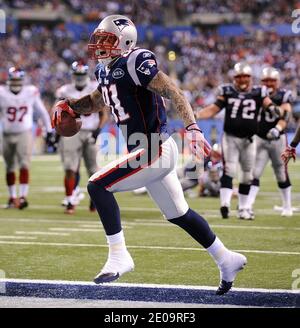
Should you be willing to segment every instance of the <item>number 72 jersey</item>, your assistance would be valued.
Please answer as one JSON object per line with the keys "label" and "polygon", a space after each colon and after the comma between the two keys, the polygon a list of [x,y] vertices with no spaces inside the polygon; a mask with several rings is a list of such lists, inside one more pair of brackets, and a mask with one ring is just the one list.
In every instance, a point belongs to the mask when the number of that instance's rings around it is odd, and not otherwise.
{"label": "number 72 jersey", "polygon": [[[35,86],[31,85],[26,85],[28,86],[23,86],[22,90],[17,94],[12,93],[7,86],[0,86],[0,117],[3,124],[3,129],[4,133],[20,133],[31,129],[33,124],[33,111],[41,112],[42,116],[48,115],[42,102],[40,98],[39,91]],[[50,123],[47,126],[47,131],[51,130]]]}
{"label": "number 72 jersey", "polygon": [[[227,84],[219,87],[217,96],[221,96],[225,99],[222,102],[222,108],[225,108],[224,131],[229,134],[241,138],[246,138],[252,136],[258,132],[258,118],[260,110],[262,107],[264,99],[268,96],[267,88],[264,86],[253,86],[248,92],[240,92],[231,84]],[[218,100],[218,107],[220,103]]]}

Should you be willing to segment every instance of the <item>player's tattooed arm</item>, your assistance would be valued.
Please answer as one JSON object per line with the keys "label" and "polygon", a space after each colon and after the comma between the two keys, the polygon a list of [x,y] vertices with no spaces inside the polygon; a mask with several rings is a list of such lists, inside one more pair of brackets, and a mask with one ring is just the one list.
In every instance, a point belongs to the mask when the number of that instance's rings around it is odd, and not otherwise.
{"label": "player's tattooed arm", "polygon": [[69,99],[69,104],[75,113],[81,115],[88,114],[96,112],[104,111],[108,109],[104,102],[102,95],[98,89],[95,90],[95,91],[88,95],[78,99]]}
{"label": "player's tattooed arm", "polygon": [[192,108],[181,89],[177,87],[173,80],[161,71],[159,71],[149,84],[147,88],[151,91],[156,93],[165,98],[171,100],[179,116],[184,122],[185,126],[188,126],[196,122],[195,117]]}

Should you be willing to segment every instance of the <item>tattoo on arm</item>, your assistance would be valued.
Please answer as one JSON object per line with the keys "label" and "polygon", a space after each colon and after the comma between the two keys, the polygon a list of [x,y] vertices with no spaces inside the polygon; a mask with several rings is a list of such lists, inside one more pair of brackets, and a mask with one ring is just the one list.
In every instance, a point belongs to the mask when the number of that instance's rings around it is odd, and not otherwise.
{"label": "tattoo on arm", "polygon": [[107,107],[104,102],[101,94],[97,88],[95,91],[90,94],[79,99],[69,99],[69,103],[71,108],[73,109],[75,113],[80,114],[88,114],[105,110]]}
{"label": "tattoo on arm", "polygon": [[153,92],[158,94],[163,97],[171,100],[179,116],[184,122],[185,126],[195,123],[195,117],[191,106],[184,95],[182,90],[178,88],[172,80],[167,75],[160,71],[157,74],[149,84],[147,89]]}

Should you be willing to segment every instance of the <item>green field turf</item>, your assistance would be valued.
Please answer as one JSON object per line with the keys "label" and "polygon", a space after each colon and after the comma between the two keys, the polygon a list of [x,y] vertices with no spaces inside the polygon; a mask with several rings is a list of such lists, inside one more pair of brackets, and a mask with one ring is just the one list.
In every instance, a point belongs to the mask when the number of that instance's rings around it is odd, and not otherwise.
{"label": "green field turf", "polygon": [[[87,195],[73,216],[64,215],[60,203],[63,197],[63,173],[58,156],[42,156],[33,158],[29,201],[31,206],[24,211],[0,209],[0,270],[4,271],[7,278],[34,279],[49,279],[91,281],[106,260],[107,252],[105,237],[96,213],[89,213]],[[233,214],[230,220],[222,220],[219,216],[219,199],[204,198],[187,199],[190,205],[205,216],[217,234],[230,249],[243,250],[248,259],[247,268],[238,276],[235,287],[291,289],[293,281],[292,272],[296,269],[300,269],[300,213],[296,213],[293,218],[282,218],[279,213],[273,210],[273,205],[280,205],[280,198],[273,173],[269,166],[261,182],[262,188],[256,204],[257,213],[255,221],[240,221]],[[149,197],[144,195],[136,196],[130,193],[116,194],[121,210],[127,243],[136,265],[135,271],[122,277],[119,282],[173,284],[215,286],[219,284],[219,273],[212,259],[188,236],[176,226],[166,222]],[[300,160],[295,164],[290,164],[290,174],[293,185],[293,205],[300,208]],[[3,163],[1,159],[0,164],[0,203],[4,205],[7,200]],[[83,167],[81,185],[85,192],[87,178]],[[236,198],[232,206],[236,208]]]}

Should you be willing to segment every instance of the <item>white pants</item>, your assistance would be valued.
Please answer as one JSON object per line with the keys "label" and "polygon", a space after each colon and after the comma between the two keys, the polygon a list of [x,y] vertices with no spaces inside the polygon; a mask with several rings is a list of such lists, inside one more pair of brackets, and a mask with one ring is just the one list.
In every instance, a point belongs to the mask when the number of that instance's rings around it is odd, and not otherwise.
{"label": "white pants", "polygon": [[252,142],[247,138],[240,138],[224,133],[222,139],[222,151],[224,163],[224,167],[223,169],[225,174],[233,178],[236,176],[237,168],[238,168],[237,164],[239,163],[241,167],[242,173],[241,180],[240,182],[248,184],[252,182],[252,174],[254,166],[255,161],[256,149],[256,140],[253,136]]}
{"label": "white pants", "polygon": [[101,184],[107,190],[111,192],[129,191],[146,186],[149,194],[156,203],[164,215],[168,219],[173,219],[182,216],[187,212],[189,207],[184,197],[183,191],[176,172],[176,165],[178,157],[178,152],[177,145],[171,136],[161,146],[160,153],[145,165],[138,165],[139,159],[146,155],[145,149],[140,149],[124,156],[107,165],[90,177],[89,181]]}

